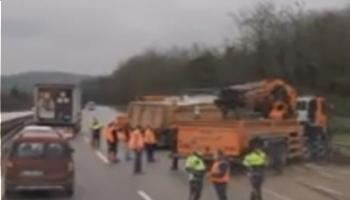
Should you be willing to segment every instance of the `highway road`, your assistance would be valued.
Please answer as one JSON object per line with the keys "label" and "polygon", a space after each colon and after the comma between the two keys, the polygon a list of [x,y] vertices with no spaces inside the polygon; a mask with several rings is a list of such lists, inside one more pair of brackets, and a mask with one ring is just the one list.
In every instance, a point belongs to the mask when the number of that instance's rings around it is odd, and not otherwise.
{"label": "highway road", "polygon": [[[170,160],[166,151],[161,151],[156,154],[157,162],[150,164],[144,163],[144,173],[140,175],[133,175],[132,170],[132,161],[127,162],[123,161],[117,164],[109,164],[106,158],[106,148],[104,144],[99,152],[91,149],[88,143],[88,126],[93,116],[98,118],[105,123],[114,118],[118,113],[110,108],[104,107],[99,107],[94,111],[84,111],[83,118],[83,132],[71,142],[75,150],[76,188],[75,195],[70,199],[83,200],[109,200],[113,199],[128,200],[184,200],[188,199],[188,191],[187,176],[183,169],[176,171],[169,170],[170,164]],[[331,164],[319,166],[315,164],[292,164],[286,169],[284,174],[280,176],[272,175],[268,174],[264,190],[264,199],[269,200],[327,200],[334,199],[345,200],[350,199],[350,166],[336,166]],[[242,174],[234,174],[229,185],[229,200],[248,200],[250,188],[246,177]],[[26,192],[14,196],[10,199],[67,199],[59,193]],[[202,200],[216,200],[214,191],[210,183],[206,181],[204,187]]]}

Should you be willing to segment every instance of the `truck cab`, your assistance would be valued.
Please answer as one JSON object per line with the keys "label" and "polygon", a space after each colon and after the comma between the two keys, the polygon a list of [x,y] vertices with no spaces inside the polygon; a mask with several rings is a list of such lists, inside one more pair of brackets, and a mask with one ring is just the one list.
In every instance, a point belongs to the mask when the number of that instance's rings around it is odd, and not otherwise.
{"label": "truck cab", "polygon": [[304,96],[298,98],[296,108],[297,116],[297,120],[302,124],[306,124],[313,127],[321,127],[322,129],[326,129],[327,127],[326,103],[324,98],[323,97],[313,96]]}

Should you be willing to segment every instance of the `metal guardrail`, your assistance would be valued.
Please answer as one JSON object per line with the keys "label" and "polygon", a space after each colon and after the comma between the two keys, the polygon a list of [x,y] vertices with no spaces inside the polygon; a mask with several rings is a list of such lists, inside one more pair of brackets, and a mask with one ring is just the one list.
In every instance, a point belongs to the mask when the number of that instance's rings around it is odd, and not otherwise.
{"label": "metal guardrail", "polygon": [[25,126],[31,123],[33,118],[33,115],[31,114],[27,114],[29,115],[22,116],[9,120],[1,122],[1,146],[3,147],[4,144],[10,139],[20,130]]}
{"label": "metal guardrail", "polygon": [[11,139],[25,126],[29,124],[33,121],[33,114],[25,114],[27,115],[20,114],[22,115],[18,115],[18,117],[14,116],[11,116],[11,118],[6,119],[3,121],[1,121],[1,126],[0,124],[1,130],[1,158],[2,184],[1,191],[2,191],[0,199],[1,198],[2,199],[4,194],[4,190],[3,185],[4,187],[3,180],[3,174],[6,173],[5,166],[6,159],[8,155],[8,152],[10,144],[12,140]]}

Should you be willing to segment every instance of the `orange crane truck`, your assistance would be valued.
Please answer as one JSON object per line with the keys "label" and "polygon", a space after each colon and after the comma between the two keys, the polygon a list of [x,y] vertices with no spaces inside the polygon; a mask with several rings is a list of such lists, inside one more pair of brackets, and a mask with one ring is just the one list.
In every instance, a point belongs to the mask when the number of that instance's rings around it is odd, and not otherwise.
{"label": "orange crane truck", "polygon": [[[203,117],[198,120],[186,120],[182,118],[176,119],[175,123],[177,128],[177,132],[172,147],[173,168],[177,170],[178,159],[188,156],[194,150],[198,150],[203,153],[204,157],[210,160],[215,150],[221,150],[234,161],[239,161],[242,157],[247,149],[250,140],[255,137],[259,137],[263,140],[271,159],[271,164],[278,160],[284,163],[290,159],[303,157],[304,147],[303,127],[298,121],[295,116],[295,108],[297,101],[297,92],[295,88],[282,79],[268,79],[258,82],[250,83],[226,87],[221,90],[213,103],[216,107],[215,114],[211,114],[212,118],[207,118],[206,114],[202,113]],[[232,112],[235,116],[229,116]]]}

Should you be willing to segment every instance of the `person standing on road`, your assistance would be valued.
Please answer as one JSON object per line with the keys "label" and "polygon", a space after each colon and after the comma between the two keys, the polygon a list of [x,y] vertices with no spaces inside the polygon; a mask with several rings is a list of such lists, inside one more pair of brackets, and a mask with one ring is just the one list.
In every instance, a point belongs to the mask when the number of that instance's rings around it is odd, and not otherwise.
{"label": "person standing on road", "polygon": [[148,125],[145,131],[145,138],[144,136],[145,147],[147,154],[147,160],[150,164],[150,162],[155,162],[154,155],[154,151],[156,143],[156,139],[154,130]]}
{"label": "person standing on road", "polygon": [[129,134],[130,130],[129,128],[125,126],[126,127],[119,127],[117,130],[118,139],[121,150],[122,151],[125,153],[122,155],[126,161],[128,161],[132,158],[130,158],[130,153],[128,145],[129,138]]}
{"label": "person standing on road", "polygon": [[134,172],[135,174],[139,174],[142,173],[142,152],[144,148],[144,140],[143,136],[141,132],[142,130],[140,126],[139,126],[134,130],[133,130],[130,136],[129,143],[129,147],[133,152],[134,150]]}
{"label": "person standing on road", "polygon": [[252,190],[250,200],[262,200],[262,185],[264,181],[264,174],[265,168],[267,164],[267,157],[265,153],[262,149],[263,147],[263,143],[261,139],[259,138],[254,138],[250,143],[250,151],[244,158],[243,164],[249,169],[248,174],[252,186]]}
{"label": "person standing on road", "polygon": [[225,157],[223,152],[219,150],[215,153],[214,159],[215,159],[213,164],[209,173],[209,178],[213,185],[218,197],[218,200],[227,200],[227,185],[229,181],[230,177],[230,168],[229,163]]}
{"label": "person standing on road", "polygon": [[116,162],[118,161],[117,156],[117,147],[118,141],[116,133],[116,128],[114,123],[112,122],[110,122],[107,127],[106,127],[104,131],[104,135],[106,139],[108,148],[108,157],[111,162]]}
{"label": "person standing on road", "polygon": [[93,120],[90,128],[91,130],[92,135],[91,136],[91,144],[93,148],[99,149],[100,145],[100,138],[101,130],[103,129],[103,125],[99,122],[97,118],[93,118]]}
{"label": "person standing on road", "polygon": [[204,175],[206,169],[204,161],[202,157],[199,152],[193,150],[192,154],[187,157],[185,167],[186,171],[190,173],[189,178],[190,189],[189,200],[200,200],[201,195],[202,191]]}

